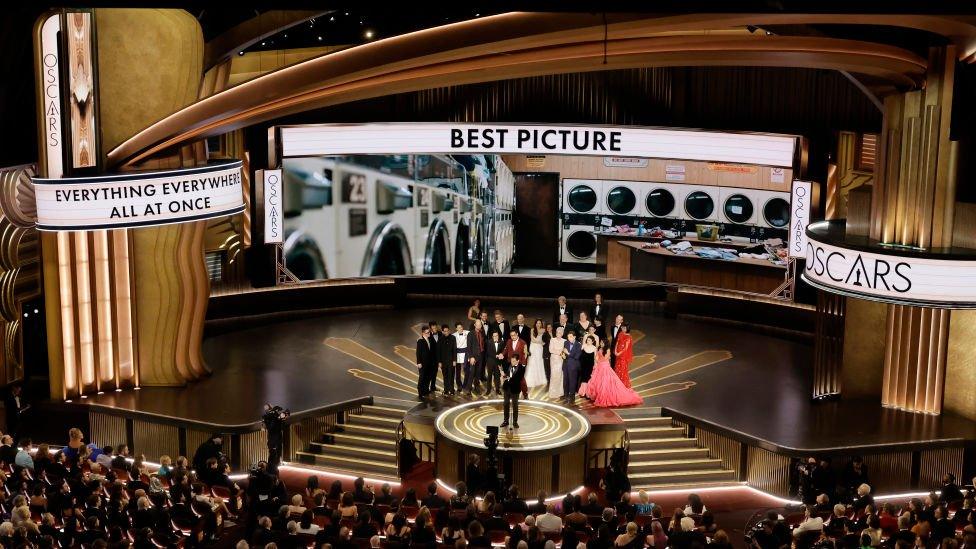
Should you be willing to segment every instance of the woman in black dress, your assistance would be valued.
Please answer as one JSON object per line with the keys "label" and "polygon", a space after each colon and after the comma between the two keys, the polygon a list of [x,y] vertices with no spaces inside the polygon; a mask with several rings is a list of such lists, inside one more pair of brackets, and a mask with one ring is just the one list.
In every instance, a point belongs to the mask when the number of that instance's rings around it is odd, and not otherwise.
{"label": "woman in black dress", "polygon": [[579,396],[585,396],[588,382],[589,382],[594,366],[595,360],[595,353],[597,349],[597,337],[591,334],[587,334],[583,339],[582,352],[580,358],[580,388],[578,392]]}

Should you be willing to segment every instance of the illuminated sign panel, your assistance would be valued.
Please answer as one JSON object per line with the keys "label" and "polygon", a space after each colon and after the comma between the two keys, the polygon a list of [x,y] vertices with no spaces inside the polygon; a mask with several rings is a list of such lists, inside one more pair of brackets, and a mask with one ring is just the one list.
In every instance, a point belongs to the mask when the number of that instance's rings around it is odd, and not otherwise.
{"label": "illuminated sign panel", "polygon": [[694,160],[762,165],[793,168],[796,140],[793,136],[666,129],[625,126],[556,126],[524,124],[408,123],[376,123],[372,124],[337,124],[286,126],[280,128],[282,157],[364,154],[389,154],[391,150],[401,154],[427,154],[454,153],[477,154],[550,154]]}
{"label": "illuminated sign panel", "polygon": [[811,211],[811,201],[812,183],[802,181],[794,181],[791,194],[791,210],[788,252],[790,257],[804,257],[806,253],[807,238],[806,229],[810,221]]}
{"label": "illuminated sign panel", "polygon": [[807,239],[803,277],[807,282],[826,291],[892,303],[949,308],[976,308],[976,261],[878,253],[843,247],[836,244],[819,241],[816,229],[825,225],[821,222],[810,226]]}
{"label": "illuminated sign panel", "polygon": [[37,208],[37,229],[52,231],[66,231],[138,227],[195,221],[241,213],[244,208],[242,187],[241,160],[201,167],[159,172],[139,172],[92,177],[66,178],[61,179],[37,178],[33,179]]}
{"label": "illuminated sign panel", "polygon": [[264,190],[264,243],[283,243],[283,227],[284,221],[282,205],[282,170],[262,170]]}

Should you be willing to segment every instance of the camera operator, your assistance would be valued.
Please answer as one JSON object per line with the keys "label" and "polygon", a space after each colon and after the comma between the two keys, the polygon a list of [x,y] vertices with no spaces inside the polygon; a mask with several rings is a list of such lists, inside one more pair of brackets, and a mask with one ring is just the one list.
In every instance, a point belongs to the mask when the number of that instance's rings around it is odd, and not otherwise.
{"label": "camera operator", "polygon": [[222,452],[222,436],[218,433],[212,436],[198,447],[193,457],[192,463],[195,470],[199,473],[207,470],[207,461],[211,459],[216,459],[218,463],[226,463],[226,457]]}
{"label": "camera operator", "polygon": [[272,406],[266,403],[264,413],[262,417],[263,426],[267,433],[268,460],[269,471],[275,475],[281,460],[283,451],[284,425],[284,420],[290,416],[290,411],[279,406]]}
{"label": "camera operator", "polygon": [[805,461],[801,461],[796,465],[796,469],[798,476],[798,497],[803,503],[808,505],[815,503],[817,493],[815,483],[818,472],[818,464],[816,458],[810,457]]}

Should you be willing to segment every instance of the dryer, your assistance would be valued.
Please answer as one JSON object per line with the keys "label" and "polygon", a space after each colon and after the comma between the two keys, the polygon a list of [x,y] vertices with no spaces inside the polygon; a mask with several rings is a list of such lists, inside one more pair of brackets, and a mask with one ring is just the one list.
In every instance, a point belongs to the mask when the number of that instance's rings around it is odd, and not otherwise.
{"label": "dryer", "polygon": [[563,179],[562,194],[563,198],[562,207],[562,213],[593,215],[605,213],[602,200],[603,190],[603,181],[597,180]]}
{"label": "dryer", "polygon": [[757,196],[755,190],[751,189],[728,187],[722,187],[720,191],[720,200],[719,219],[722,224],[724,235],[739,236],[745,237],[754,234],[758,216]]}
{"label": "dryer", "polygon": [[758,191],[758,224],[762,231],[761,237],[775,236],[785,238],[788,233],[790,221],[790,207],[791,193],[775,191]]}
{"label": "dryer", "polygon": [[646,228],[657,227],[664,229],[672,229],[678,224],[677,220],[681,218],[685,192],[684,185],[653,182],[643,183],[644,188],[641,201],[643,209],[642,215],[646,220]]}
{"label": "dryer", "polygon": [[564,264],[590,264],[595,265],[596,259],[597,239],[594,225],[564,225],[561,234],[561,251],[560,262]]}
{"label": "dryer", "polygon": [[638,219],[642,214],[641,191],[644,183],[628,181],[603,181],[603,212],[605,216],[611,216],[614,225],[626,224],[636,227]]}
{"label": "dryer", "polygon": [[[292,215],[286,221],[285,262],[301,278],[325,277],[339,278],[412,274],[414,268],[411,251],[415,229],[415,218],[412,180],[351,162],[325,158],[286,159],[282,166],[288,188],[284,193],[289,203],[285,208]],[[291,203],[296,196],[301,196],[302,204],[299,214]],[[294,191],[296,185],[303,186],[300,193]],[[320,257],[323,265],[316,264]],[[326,192],[326,179],[330,184]]]}
{"label": "dryer", "polygon": [[721,206],[719,188],[693,185],[685,186],[685,193],[682,202],[682,216],[692,227],[698,223],[710,223],[719,221],[719,213]]}

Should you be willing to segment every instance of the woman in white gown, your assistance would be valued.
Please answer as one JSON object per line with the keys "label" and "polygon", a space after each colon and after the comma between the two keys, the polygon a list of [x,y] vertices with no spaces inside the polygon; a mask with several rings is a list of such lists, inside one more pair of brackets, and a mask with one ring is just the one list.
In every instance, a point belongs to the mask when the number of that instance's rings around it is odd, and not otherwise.
{"label": "woman in white gown", "polygon": [[563,397],[563,376],[562,372],[564,345],[565,341],[564,337],[564,328],[560,326],[556,328],[555,336],[551,338],[549,345],[550,357],[550,376],[548,397],[553,400],[558,399]]}
{"label": "woman in white gown", "polygon": [[543,337],[545,333],[544,325],[541,319],[536,319],[530,333],[529,356],[525,376],[526,387],[531,388],[546,384],[547,380],[545,372],[544,359],[544,344]]}

